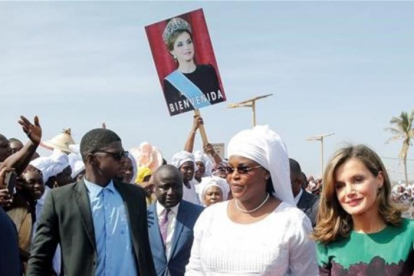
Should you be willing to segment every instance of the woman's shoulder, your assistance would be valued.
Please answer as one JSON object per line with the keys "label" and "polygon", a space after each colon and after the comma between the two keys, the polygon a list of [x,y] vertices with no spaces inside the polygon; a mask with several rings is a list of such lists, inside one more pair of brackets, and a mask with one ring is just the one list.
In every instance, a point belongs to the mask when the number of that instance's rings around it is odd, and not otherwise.
{"label": "woman's shoulder", "polygon": [[407,234],[413,237],[414,240],[414,220],[408,219],[403,217],[399,226],[392,226],[388,227],[391,231],[396,232],[395,234],[399,235],[403,234]]}
{"label": "woman's shoulder", "polygon": [[302,211],[295,206],[288,203],[282,201],[274,211],[275,214],[282,214],[292,219],[293,220],[300,220],[300,221],[307,217]]}
{"label": "woman's shoulder", "polygon": [[299,209],[297,207],[285,202],[281,202],[269,217],[277,221],[284,221],[288,223],[292,228],[296,228],[297,229],[305,227],[308,230],[312,229],[312,225],[308,217]]}
{"label": "woman's shoulder", "polygon": [[224,220],[227,214],[227,211],[228,201],[224,201],[224,202],[217,203],[205,208],[204,209],[201,213],[197,221],[198,226],[199,225],[203,225],[202,227],[204,227],[204,225],[210,225],[213,221]]}
{"label": "woman's shoulder", "polygon": [[402,218],[401,224],[404,228],[404,226],[411,229],[414,229],[414,220],[406,218]]}
{"label": "woman's shoulder", "polygon": [[213,65],[211,64],[198,64],[196,70],[197,71],[201,73],[208,73],[215,72],[215,69]]}
{"label": "woman's shoulder", "polygon": [[224,201],[222,202],[216,203],[205,208],[203,212],[204,213],[215,216],[214,215],[218,213],[228,212],[227,211],[228,201]]}

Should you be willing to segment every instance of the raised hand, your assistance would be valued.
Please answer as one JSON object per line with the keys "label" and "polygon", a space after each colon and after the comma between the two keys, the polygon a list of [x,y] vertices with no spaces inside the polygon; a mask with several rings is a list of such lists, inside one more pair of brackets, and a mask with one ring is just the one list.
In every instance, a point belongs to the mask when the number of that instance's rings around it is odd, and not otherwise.
{"label": "raised hand", "polygon": [[20,116],[19,124],[21,125],[23,130],[31,141],[36,145],[39,145],[41,141],[42,135],[42,129],[39,123],[39,119],[36,115],[34,118],[34,124],[31,123],[28,119],[23,116]]}
{"label": "raised hand", "polygon": [[11,205],[12,201],[12,197],[10,194],[8,189],[7,188],[4,183],[4,179],[7,172],[12,171],[13,171],[13,169],[7,168],[3,168],[0,173],[0,206],[4,207],[8,207]]}
{"label": "raised hand", "polygon": [[198,115],[194,115],[193,128],[191,129],[195,132],[200,126],[201,125],[205,124],[204,123],[202,117]]}
{"label": "raised hand", "polygon": [[203,148],[205,153],[210,154],[208,155],[214,156],[216,153],[212,145],[210,144],[206,144]]}

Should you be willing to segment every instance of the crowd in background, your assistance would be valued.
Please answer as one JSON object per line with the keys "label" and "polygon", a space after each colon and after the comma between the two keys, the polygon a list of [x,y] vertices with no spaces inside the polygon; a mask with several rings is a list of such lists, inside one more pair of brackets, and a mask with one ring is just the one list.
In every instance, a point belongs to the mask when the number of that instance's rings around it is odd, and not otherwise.
{"label": "crowd in background", "polygon": [[[17,139],[0,134],[0,222],[2,236],[7,235],[0,257],[0,275],[229,275],[233,272],[244,276],[249,271],[255,271],[261,275],[314,275],[342,271],[352,274],[352,269],[362,269],[355,264],[361,261],[368,263],[361,275],[366,275],[372,257],[381,259],[383,269],[390,269],[387,265],[392,257],[375,255],[377,244],[369,244],[366,256],[358,255],[358,259],[334,259],[345,239],[351,251],[356,233],[373,231],[397,233],[409,241],[412,235],[399,233],[401,222],[407,230],[413,227],[400,216],[413,218],[413,185],[400,184],[392,187],[385,169],[376,154],[364,146],[346,148],[336,154],[328,165],[324,178],[307,177],[296,160],[288,157],[286,147],[278,134],[264,125],[237,133],[228,144],[228,158],[222,159],[210,144],[205,144],[202,150],[194,150],[195,137],[204,121],[196,115],[187,138],[169,162],[163,157],[161,149],[147,142],[143,142],[128,151],[123,150],[120,138],[104,125],[85,134],[80,143],[76,144],[69,129],[50,139],[44,139],[38,117],[32,122],[23,116],[19,122],[29,141],[24,143]],[[408,248],[398,256],[400,262],[395,271],[412,272],[412,263],[404,259],[414,250]],[[374,222],[367,226],[360,220],[361,213],[374,212]],[[36,153],[39,146],[50,150],[50,154],[41,157]],[[352,172],[362,164],[357,175],[348,176],[346,168]],[[363,187],[375,184],[375,191],[368,193]],[[365,200],[361,211],[355,211],[361,200]],[[394,203],[405,205],[409,209],[397,207]],[[380,275],[397,275],[388,272]],[[389,240],[395,234],[387,234]]]}

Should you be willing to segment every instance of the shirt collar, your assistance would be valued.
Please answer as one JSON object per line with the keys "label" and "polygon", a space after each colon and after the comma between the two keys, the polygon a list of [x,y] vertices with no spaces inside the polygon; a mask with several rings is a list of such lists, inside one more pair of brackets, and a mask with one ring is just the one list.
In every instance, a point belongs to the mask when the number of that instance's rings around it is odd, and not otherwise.
{"label": "shirt collar", "polygon": [[91,198],[95,198],[103,189],[107,189],[113,192],[113,193],[115,192],[115,188],[112,179],[109,184],[104,188],[94,183],[87,180],[85,176],[84,178],[84,182],[90,195],[91,195]]}
{"label": "shirt collar", "polygon": [[[165,209],[167,209],[163,206],[162,206],[157,200],[156,205],[157,216],[161,216],[164,212]],[[180,205],[180,204],[179,202],[176,206],[169,208],[174,214],[177,214],[178,213],[178,209]]]}

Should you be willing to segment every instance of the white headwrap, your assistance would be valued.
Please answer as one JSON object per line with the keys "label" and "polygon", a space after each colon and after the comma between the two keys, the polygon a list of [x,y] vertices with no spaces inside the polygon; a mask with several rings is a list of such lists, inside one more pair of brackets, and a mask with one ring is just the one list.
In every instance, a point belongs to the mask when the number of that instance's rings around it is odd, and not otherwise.
{"label": "white headwrap", "polygon": [[254,161],[270,172],[271,178],[275,192],[274,196],[281,200],[290,204],[295,205],[291,188],[289,163],[287,149],[280,136],[266,125],[264,126],[257,126],[252,129],[244,130],[240,132],[231,139],[228,146],[228,157],[235,155],[244,157]]}
{"label": "white headwrap", "polygon": [[195,162],[194,156],[192,153],[185,151],[181,151],[176,153],[175,153],[172,159],[172,165],[179,169],[185,162],[190,161]]}
{"label": "white headwrap", "polygon": [[129,151],[128,156],[128,157],[131,161],[133,169],[133,174],[130,182],[131,184],[135,184],[135,182],[137,174],[137,165],[134,157]]}
{"label": "white headwrap", "polygon": [[202,182],[199,184],[201,187],[199,195],[199,199],[202,204],[204,204],[204,200],[205,194],[210,187],[215,186],[220,188],[222,192],[223,196],[223,201],[227,200],[228,199],[228,195],[230,191],[229,185],[228,185],[227,181],[219,177],[214,176],[212,177],[204,177],[202,178]]}
{"label": "white headwrap", "polygon": [[203,163],[205,167],[205,172],[202,177],[211,176],[213,168],[213,163],[208,156],[200,151],[195,151],[194,154],[195,163],[199,161]]}
{"label": "white headwrap", "polygon": [[82,159],[80,152],[79,144],[75,144],[77,145],[69,145],[69,149],[73,152],[68,155],[69,161],[72,171],[71,177],[74,179],[84,170],[85,170],[85,165]]}
{"label": "white headwrap", "polygon": [[35,159],[30,162],[30,165],[41,171],[43,175],[43,180],[45,184],[48,181],[50,177],[55,176],[59,174],[65,169],[69,166],[69,160],[68,156],[64,153],[55,151],[54,152],[53,154],[49,156],[41,157]]}

